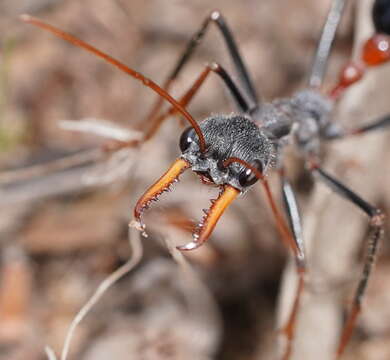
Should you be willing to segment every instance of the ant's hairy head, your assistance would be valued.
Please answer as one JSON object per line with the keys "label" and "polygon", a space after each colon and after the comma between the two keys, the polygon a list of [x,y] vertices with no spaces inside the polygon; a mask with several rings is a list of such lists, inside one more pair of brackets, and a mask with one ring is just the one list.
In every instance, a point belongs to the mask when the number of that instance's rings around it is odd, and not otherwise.
{"label": "ant's hairy head", "polygon": [[[255,183],[259,177],[257,174],[264,174],[271,164],[274,152],[274,148],[271,141],[262,130],[247,117],[240,115],[216,115],[205,119],[200,125],[201,130],[204,135],[206,143],[206,150],[203,154],[200,150],[196,133],[192,128],[188,128],[182,133],[179,144],[182,152],[182,158],[188,162],[191,166],[192,170],[199,174],[204,182],[217,185],[230,185],[242,192]],[[242,162],[234,161],[226,161],[232,158],[242,160]],[[243,164],[248,164],[257,171],[252,170]]]}

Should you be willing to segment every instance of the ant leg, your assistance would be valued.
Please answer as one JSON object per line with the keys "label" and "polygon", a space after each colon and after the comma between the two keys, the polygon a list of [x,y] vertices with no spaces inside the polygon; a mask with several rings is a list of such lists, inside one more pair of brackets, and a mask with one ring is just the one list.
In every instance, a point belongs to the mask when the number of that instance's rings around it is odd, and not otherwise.
{"label": "ant leg", "polygon": [[379,241],[383,232],[383,228],[384,216],[381,210],[371,205],[351,190],[328,174],[315,164],[311,164],[311,171],[316,175],[335,192],[361,209],[370,219],[370,229],[364,264],[362,274],[354,296],[352,305],[345,324],[342,333],[338,346],[336,355],[337,359],[341,357],[351,337],[354,328],[355,328],[357,319],[361,309],[362,300],[366,291],[367,285],[375,260]]}
{"label": "ant leg", "polygon": [[[266,179],[263,179],[262,184],[263,185],[269,202],[271,206],[272,212],[275,218],[277,227],[282,237],[284,244],[293,254],[296,261],[298,277],[298,285],[290,315],[285,326],[283,328],[283,332],[287,339],[287,344],[283,356],[283,360],[288,360],[291,354],[292,347],[292,343],[294,339],[294,333],[297,315],[302,292],[303,292],[305,284],[305,277],[306,267],[305,262],[304,249],[300,240],[295,239],[295,235],[292,234],[277,206]],[[291,205],[296,206],[296,202],[293,193],[288,191],[288,185],[282,191],[286,190],[286,196],[284,195],[287,207]],[[296,215],[295,211],[290,209],[292,214]],[[297,218],[294,218],[293,222],[297,222]],[[285,184],[289,184],[285,178]]]}
{"label": "ant leg", "polygon": [[280,172],[281,183],[283,200],[285,207],[287,215],[296,245],[299,250],[297,258],[297,266],[305,268],[305,254],[303,237],[302,232],[301,219],[297,202],[295,194],[291,184],[288,179],[285,175],[283,169]]}
{"label": "ant leg", "polygon": [[[203,84],[204,82],[211,72],[217,74],[222,80],[231,93],[240,111],[245,113],[245,112],[249,111],[249,106],[242,94],[226,70],[220,65],[215,62],[205,66],[205,68],[192,85],[179,100],[179,102],[183,107],[187,106]],[[144,142],[153,137],[167,117],[178,113],[177,109],[171,107],[164,113],[154,118],[150,127],[140,142]],[[122,147],[127,145],[122,143]],[[129,144],[132,146],[133,142]]]}
{"label": "ant leg", "polygon": [[387,115],[382,117],[368,124],[348,131],[346,135],[358,135],[366,133],[375,130],[384,128],[388,126],[390,126],[390,114]]}
{"label": "ant leg", "polygon": [[[211,22],[214,22],[220,31],[227,46],[228,50],[241,82],[248,94],[252,103],[254,104],[258,104],[258,97],[247,70],[239,51],[233,36],[222,14],[218,11],[212,11],[203,22],[200,28],[192,37],[188,43],[183,53],[177,62],[175,66],[163,84],[163,88],[168,92],[171,86],[193,54],[195,49],[202,41]],[[163,103],[163,99],[158,99],[147,117],[148,120],[153,119],[158,113]]]}
{"label": "ant leg", "polygon": [[322,29],[321,37],[317,47],[316,54],[315,52],[311,73],[309,79],[309,86],[317,88],[321,86],[323,82],[323,80],[327,67],[329,56],[333,41],[335,37],[336,31],[342,17],[343,11],[345,7],[346,0],[334,0],[328,13],[326,21]]}
{"label": "ant leg", "polygon": [[211,22],[214,22],[222,34],[232,60],[238,73],[240,80],[245,88],[254,104],[258,104],[258,97],[247,70],[239,51],[233,36],[223,16],[219,11],[216,10],[211,12],[209,16],[204,21],[200,29],[195,34],[189,42],[182,56],[179,60],[176,66],[171,73],[169,77],[170,81],[173,81],[178,75],[193,53],[195,49],[201,42]]}
{"label": "ant leg", "polygon": [[[174,107],[169,108],[166,112],[158,116],[157,116],[161,106],[163,102],[161,98],[159,98],[148,117],[151,121],[151,125],[144,135],[141,142],[145,142],[152,138],[156,133],[167,117],[178,113]],[[193,84],[179,100],[178,102],[184,107],[186,107],[202,85],[210,73],[212,67],[208,64],[202,72],[194,82]],[[128,144],[123,144],[120,146],[125,146]]]}
{"label": "ant leg", "polygon": [[288,319],[285,326],[283,328],[283,332],[287,339],[287,344],[284,352],[283,359],[289,359],[292,349],[292,345],[294,337],[295,325],[301,297],[304,290],[304,276],[306,272],[306,267],[305,252],[302,231],[301,221],[298,206],[294,192],[290,182],[284,173],[284,169],[279,170],[283,201],[292,233],[296,246],[299,251],[295,254],[296,268],[298,276],[298,284],[292,308]]}
{"label": "ant leg", "polygon": [[279,210],[277,206],[274,198],[272,194],[267,180],[264,177],[262,180],[262,184],[265,190],[267,198],[271,207],[271,209],[275,219],[277,227],[282,236],[282,241],[283,239],[284,244],[288,249],[292,250],[295,257],[303,257],[301,251],[296,242],[291,232],[284,219],[282,214]]}
{"label": "ant leg", "polygon": [[328,140],[331,140],[343,138],[347,136],[356,135],[360,135],[376,130],[382,129],[390,126],[390,113],[373,121],[366,125],[351,129],[345,129],[337,127],[334,132],[331,128],[328,134],[325,134],[325,138]]}

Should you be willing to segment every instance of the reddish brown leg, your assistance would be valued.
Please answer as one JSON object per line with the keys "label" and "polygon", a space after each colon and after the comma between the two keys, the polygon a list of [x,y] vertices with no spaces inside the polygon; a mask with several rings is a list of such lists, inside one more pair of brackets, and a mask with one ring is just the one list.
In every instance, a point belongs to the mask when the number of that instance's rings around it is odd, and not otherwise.
{"label": "reddish brown leg", "polygon": [[281,332],[286,336],[287,342],[282,359],[284,360],[288,360],[291,354],[293,342],[295,334],[295,328],[297,315],[300,303],[301,296],[304,290],[306,269],[304,248],[302,239],[300,233],[299,215],[296,210],[297,208],[295,198],[290,185],[282,172],[281,173],[283,196],[292,229],[292,234],[277,206],[269,187],[268,182],[264,179],[263,183],[266,193],[268,199],[279,230],[285,245],[288,249],[292,251],[296,261],[296,266],[298,278],[298,284],[292,308],[288,319]]}
{"label": "reddish brown leg", "polygon": [[[233,97],[241,111],[245,112],[249,110],[248,104],[246,102],[244,98],[231,78],[222,66],[214,62],[206,66],[205,68],[185,94],[180,98],[179,103],[185,108],[193,98],[208,76],[212,72],[216,73],[223,81],[230,91]],[[177,109],[171,107],[164,113],[158,116],[156,114],[149,129],[144,136],[143,142],[149,140],[157,131],[161,125],[169,115],[170,116],[174,115],[178,113]]]}
{"label": "reddish brown leg", "polygon": [[[287,339],[287,344],[284,352],[283,359],[288,360],[291,353],[294,336],[296,320],[300,302],[301,296],[304,290],[305,280],[304,278],[306,270],[304,248],[301,233],[299,216],[296,201],[291,186],[284,175],[283,171],[279,172],[283,181],[282,184],[283,195],[293,234],[290,230],[277,206],[272,194],[268,183],[265,177],[254,167],[243,160],[235,157],[230,157],[222,163],[226,167],[231,163],[240,163],[253,172],[257,178],[261,180],[265,190],[267,198],[270,204],[278,229],[281,233],[284,244],[288,249],[292,251],[296,261],[298,278],[298,284],[291,312],[287,322],[282,331],[285,335]],[[192,247],[184,249],[185,250],[193,249]]]}
{"label": "reddish brown leg", "polygon": [[[172,107],[165,112],[159,115],[159,112],[163,103],[163,99],[160,98],[156,103],[150,112],[146,119],[146,123],[151,123],[148,130],[145,133],[142,139],[137,141],[121,142],[110,143],[110,151],[117,150],[121,148],[138,146],[143,143],[151,139],[157,132],[161,126],[168,117],[176,114],[177,112],[176,108]],[[192,99],[197,92],[208,76],[211,70],[211,66],[208,64],[192,85],[183,96],[179,99],[179,103],[184,107],[186,107]],[[164,89],[170,88],[171,81],[167,81],[164,85]]]}
{"label": "reddish brown leg", "polygon": [[336,193],[361,209],[370,219],[370,230],[363,269],[361,277],[354,295],[352,306],[347,318],[338,346],[336,355],[336,359],[340,358],[344,352],[349,341],[356,326],[356,322],[361,310],[362,301],[367,287],[368,282],[375,260],[379,241],[383,232],[384,215],[382,214],[381,210],[371,205],[351,190],[323,170],[317,164],[312,164],[312,172],[316,175]]}
{"label": "reddish brown leg", "polygon": [[[207,65],[192,85],[179,100],[179,102],[184,108],[189,104],[211,72],[213,72],[220,76],[224,83],[229,89],[241,110],[245,112],[248,110],[248,105],[238,89],[223,67],[216,63],[212,63]],[[147,141],[153,137],[163,123],[169,116],[175,115],[179,112],[175,107],[171,107],[166,111],[159,115],[155,112],[160,108],[157,103],[150,114],[154,116],[147,122],[151,121],[151,125],[144,135],[143,139],[136,143],[133,141],[127,143],[125,142],[116,145],[118,148],[127,147],[131,147]]]}
{"label": "reddish brown leg", "polygon": [[298,271],[298,284],[293,304],[290,314],[286,324],[282,329],[282,333],[286,336],[287,340],[286,348],[282,357],[283,360],[287,360],[291,357],[293,342],[295,335],[295,327],[296,323],[297,315],[299,308],[301,296],[304,290],[305,283],[304,278],[304,272],[302,273]]}

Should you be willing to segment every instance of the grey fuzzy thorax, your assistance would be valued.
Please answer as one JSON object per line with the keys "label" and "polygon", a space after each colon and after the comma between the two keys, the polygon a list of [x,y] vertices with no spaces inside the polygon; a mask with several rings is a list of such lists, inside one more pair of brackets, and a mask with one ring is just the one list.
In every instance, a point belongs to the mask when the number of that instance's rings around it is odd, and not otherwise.
{"label": "grey fuzzy thorax", "polygon": [[320,140],[321,136],[333,130],[333,124],[330,119],[330,115],[333,109],[333,102],[328,98],[314,90],[308,89],[296,93],[290,98],[277,99],[270,103],[267,103],[258,108],[252,115],[253,121],[270,134],[277,140],[281,140],[283,138],[290,137],[304,154],[317,154],[319,150]]}

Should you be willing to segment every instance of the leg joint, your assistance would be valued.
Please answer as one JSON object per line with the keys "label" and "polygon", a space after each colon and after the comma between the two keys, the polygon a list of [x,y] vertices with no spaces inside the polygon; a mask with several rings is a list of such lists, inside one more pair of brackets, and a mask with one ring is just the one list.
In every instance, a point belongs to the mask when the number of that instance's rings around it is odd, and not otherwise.
{"label": "leg joint", "polygon": [[214,21],[215,21],[219,19],[222,15],[220,11],[218,10],[214,10],[210,13],[209,18]]}
{"label": "leg joint", "polygon": [[375,208],[372,215],[371,216],[370,224],[373,226],[377,227],[381,227],[384,225],[385,217],[386,217],[382,210],[378,208]]}

